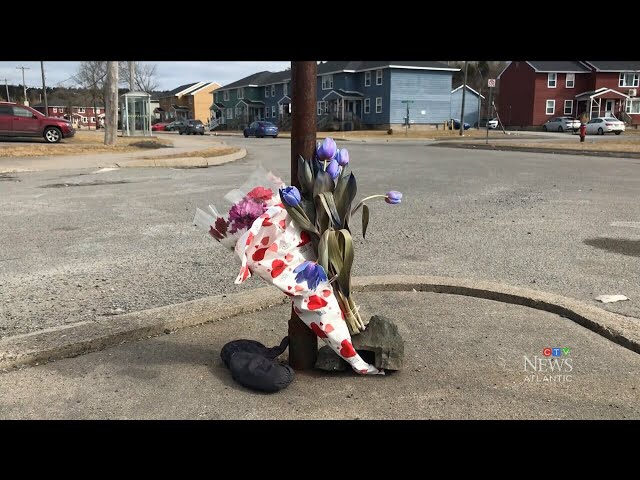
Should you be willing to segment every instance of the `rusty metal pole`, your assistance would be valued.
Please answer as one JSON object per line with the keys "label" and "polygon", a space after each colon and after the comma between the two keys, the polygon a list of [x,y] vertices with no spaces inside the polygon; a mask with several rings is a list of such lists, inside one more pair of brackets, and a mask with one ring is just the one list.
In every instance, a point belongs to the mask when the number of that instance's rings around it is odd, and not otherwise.
{"label": "rusty metal pole", "polygon": [[[291,61],[292,83],[292,118],[291,141],[291,184],[300,188],[297,177],[297,159],[300,154],[307,160],[313,156],[316,146],[316,111],[317,65],[316,61]],[[288,326],[289,342],[289,364],[296,370],[304,370],[313,368],[317,357],[317,335],[303,323],[292,308],[291,315]]]}

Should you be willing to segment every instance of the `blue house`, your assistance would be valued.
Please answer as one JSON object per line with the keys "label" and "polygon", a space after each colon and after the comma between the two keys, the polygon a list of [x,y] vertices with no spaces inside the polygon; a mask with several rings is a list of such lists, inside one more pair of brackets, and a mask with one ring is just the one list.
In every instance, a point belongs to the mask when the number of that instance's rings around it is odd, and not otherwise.
{"label": "blue house", "polygon": [[[394,61],[330,61],[319,63],[317,69],[317,106],[318,128],[322,130],[383,129],[404,125],[409,105],[409,122],[413,125],[426,125],[441,124],[451,118],[451,93],[453,72],[460,70],[435,61],[406,62]],[[291,105],[291,72],[286,70],[281,72],[260,72],[217,89],[214,93],[214,101],[211,107],[213,119],[229,128],[241,128],[256,120],[268,120],[285,129],[290,125]]]}
{"label": "blue house", "polygon": [[[467,85],[465,97],[464,121],[474,127],[475,127],[478,122],[480,117],[481,103],[485,97]],[[462,100],[462,85],[451,91],[451,107],[450,118],[460,119]]]}

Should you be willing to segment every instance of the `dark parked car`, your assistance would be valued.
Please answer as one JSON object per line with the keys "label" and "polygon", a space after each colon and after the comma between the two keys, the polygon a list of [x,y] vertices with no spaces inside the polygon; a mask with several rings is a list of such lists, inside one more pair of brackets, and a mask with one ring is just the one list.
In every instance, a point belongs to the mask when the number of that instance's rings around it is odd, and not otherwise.
{"label": "dark parked car", "polygon": [[278,135],[278,127],[271,122],[263,121],[258,121],[251,123],[248,127],[244,129],[244,137],[254,136],[257,138],[261,138],[267,136],[271,136],[275,139]]}
{"label": "dark parked car", "polygon": [[0,102],[0,137],[42,137],[48,143],[57,143],[63,138],[67,138],[71,137],[75,134],[75,130],[70,122],[66,119],[54,117],[48,117],[36,110],[30,107],[9,102]]}
{"label": "dark parked car", "polygon": [[199,120],[188,120],[185,124],[179,127],[179,131],[180,135],[185,134],[189,135],[190,134],[197,134],[204,135],[204,124]]}
{"label": "dark parked car", "polygon": [[[458,119],[452,119],[454,127],[454,129],[459,130],[460,128],[460,120]],[[469,129],[471,125],[469,123],[465,122],[464,123],[464,130],[465,130]]]}
{"label": "dark parked car", "polygon": [[177,121],[174,121],[165,126],[165,131],[172,131],[177,130],[186,123],[185,121],[181,120]]}

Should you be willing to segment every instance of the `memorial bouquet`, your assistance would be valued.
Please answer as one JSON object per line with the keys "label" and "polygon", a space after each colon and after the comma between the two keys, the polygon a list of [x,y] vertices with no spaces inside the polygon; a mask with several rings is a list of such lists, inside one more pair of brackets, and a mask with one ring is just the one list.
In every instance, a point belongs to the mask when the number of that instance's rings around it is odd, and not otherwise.
{"label": "memorial bouquet", "polygon": [[356,180],[350,169],[349,154],[346,149],[338,149],[334,140],[329,137],[317,146],[314,157],[310,159],[298,158],[298,182],[301,187],[287,186],[273,173],[258,169],[243,186],[228,193],[224,198],[233,203],[227,214],[221,216],[214,206],[209,206],[210,213],[197,209],[194,222],[222,244],[233,249],[241,264],[235,283],[242,283],[254,273],[291,297],[294,309],[303,322],[321,338],[357,372],[363,374],[379,374],[384,373],[363,360],[353,347],[350,336],[366,329],[366,322],[361,317],[351,291],[351,270],[354,258],[354,250],[350,227],[353,214],[362,208],[362,233],[364,238],[369,221],[369,209],[365,201],[378,197],[391,204],[401,203],[402,193],[394,191],[365,198],[352,208],[357,191]]}

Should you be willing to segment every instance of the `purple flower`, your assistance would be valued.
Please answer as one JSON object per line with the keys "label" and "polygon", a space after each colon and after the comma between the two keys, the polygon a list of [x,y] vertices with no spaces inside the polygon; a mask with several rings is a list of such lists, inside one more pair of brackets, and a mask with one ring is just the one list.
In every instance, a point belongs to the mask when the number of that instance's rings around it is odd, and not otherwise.
{"label": "purple flower", "polygon": [[233,234],[240,230],[251,227],[251,226],[256,219],[266,211],[266,204],[262,202],[257,202],[249,198],[245,198],[230,208],[229,215],[229,222],[231,226],[229,233]]}
{"label": "purple flower", "polygon": [[327,277],[323,267],[315,262],[305,261],[292,271],[297,274],[296,276],[296,282],[299,283],[307,282],[307,285],[310,290],[316,290],[320,282],[327,282]]}
{"label": "purple flower", "polygon": [[349,154],[347,149],[344,148],[340,150],[336,157],[336,159],[338,162],[340,166],[344,167],[348,165],[349,161]]}
{"label": "purple flower", "polygon": [[300,203],[301,199],[301,195],[296,186],[290,186],[280,189],[280,197],[284,203],[291,207],[295,207]]}
{"label": "purple flower", "polygon": [[402,197],[402,193],[397,191],[390,191],[386,193],[385,201],[390,204],[397,204],[401,203]]}
{"label": "purple flower", "polygon": [[331,160],[327,167],[326,172],[329,173],[334,180],[337,178],[340,172],[340,167],[337,161],[335,160]]}
{"label": "purple flower", "polygon": [[328,137],[322,143],[316,152],[319,160],[329,160],[333,158],[337,150],[337,147],[335,142],[332,138]]}

